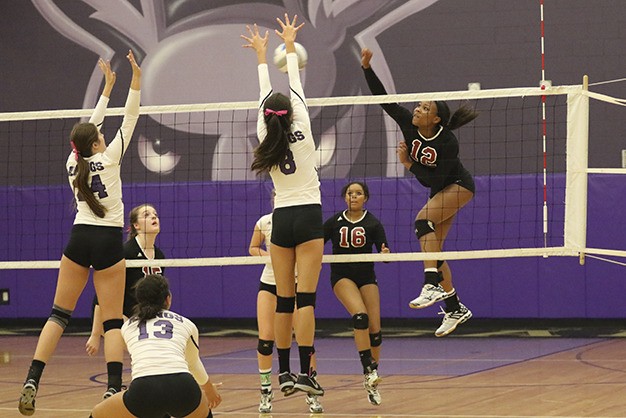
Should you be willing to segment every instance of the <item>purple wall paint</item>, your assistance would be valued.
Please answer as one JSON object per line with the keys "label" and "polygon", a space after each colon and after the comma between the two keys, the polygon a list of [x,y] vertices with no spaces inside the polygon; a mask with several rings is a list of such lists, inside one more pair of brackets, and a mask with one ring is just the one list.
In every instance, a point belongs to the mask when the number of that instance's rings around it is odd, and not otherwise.
{"label": "purple wall paint", "polygon": [[[591,259],[582,267],[576,258],[553,257],[451,261],[457,289],[462,299],[479,318],[615,318],[626,315],[622,297],[626,288],[621,266]],[[252,183],[234,188],[226,183],[188,185],[133,185],[125,187],[125,194],[133,198],[127,202],[127,208],[144,201],[158,202],[164,230],[157,241],[169,257],[245,255],[252,228],[257,218],[268,210],[257,197],[267,193],[268,183]],[[168,268],[177,310],[189,317],[250,318],[255,317],[255,300],[261,266],[233,266],[204,268]],[[61,205],[51,203],[62,201],[60,188],[38,189],[36,194],[32,188],[20,189],[13,188],[0,193],[10,204],[9,224],[3,227],[0,236],[7,237],[0,247],[10,260],[49,259],[42,252],[60,255],[72,222]],[[498,186],[506,182],[508,192],[479,193],[473,203],[461,212],[449,237],[448,250],[499,248],[511,241],[509,227],[497,227],[498,214],[505,218],[511,212],[512,219],[526,219],[539,225],[540,209],[536,204],[524,206],[522,210],[493,211],[505,199],[511,201],[519,198],[520,185],[538,180],[529,176],[517,180],[477,178],[478,190],[504,190]],[[411,179],[368,179],[372,194],[370,208],[386,225],[391,248],[394,252],[416,251],[418,247],[410,229],[416,208],[395,208],[403,200],[394,198],[391,204],[384,197],[411,194],[418,202],[425,199],[425,192]],[[590,176],[588,247],[620,248],[626,235],[626,224],[606,221],[614,218],[614,208],[625,206],[626,187],[620,176]],[[0,288],[10,289],[12,299],[10,305],[0,305],[0,318],[45,318],[49,313],[56,281],[57,270],[0,270]],[[383,318],[434,317],[434,310],[416,311],[408,308],[408,300],[415,296],[421,284],[421,262],[377,264]],[[345,317],[345,312],[332,293],[328,280],[329,268],[324,265],[320,280],[317,315],[321,318]],[[550,245],[562,245],[562,188],[562,179],[554,181]],[[344,207],[336,196],[343,181],[323,182],[325,217]],[[75,310],[75,317],[88,317],[94,288],[89,283]],[[51,236],[43,242],[35,233],[15,236],[15,231],[34,231],[48,223],[40,219],[56,219],[60,222],[50,222],[41,237]],[[188,198],[200,192],[220,199],[188,204]],[[541,245],[542,237],[539,233],[524,239],[524,246]],[[232,194],[238,187],[243,196],[258,196],[254,199],[237,200]],[[211,218],[218,211],[240,215],[221,217],[219,222]],[[486,219],[492,225],[487,232],[480,220]],[[206,246],[202,249],[189,240],[199,240]],[[198,223],[202,221],[204,234],[200,234]],[[47,191],[47,199],[40,199],[43,191]],[[606,190],[613,190],[609,201]],[[536,199],[534,193],[523,198]],[[176,196],[169,201],[162,196]]]}

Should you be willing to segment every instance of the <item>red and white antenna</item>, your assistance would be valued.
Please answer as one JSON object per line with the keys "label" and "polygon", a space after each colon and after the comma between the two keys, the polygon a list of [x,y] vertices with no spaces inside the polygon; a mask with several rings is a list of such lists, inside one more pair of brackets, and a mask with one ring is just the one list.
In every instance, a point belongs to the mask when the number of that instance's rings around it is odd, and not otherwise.
{"label": "red and white antenna", "polygon": [[[547,199],[547,147],[546,143],[547,133],[546,110],[546,96],[542,94],[542,135],[543,157],[543,224],[544,244],[544,248],[547,247],[548,220]],[[545,52],[544,41],[545,37],[544,22],[544,0],[540,0],[540,21],[541,43],[541,89],[544,90],[549,86],[546,86],[545,69]]]}

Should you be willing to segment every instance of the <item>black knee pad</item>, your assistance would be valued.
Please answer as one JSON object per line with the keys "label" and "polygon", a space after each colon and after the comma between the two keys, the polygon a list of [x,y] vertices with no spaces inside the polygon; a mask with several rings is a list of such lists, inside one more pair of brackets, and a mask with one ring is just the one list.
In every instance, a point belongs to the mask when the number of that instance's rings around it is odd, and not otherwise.
{"label": "black knee pad", "polygon": [[265,356],[272,355],[273,351],[274,341],[272,340],[265,340],[259,339],[258,341],[258,345],[257,349],[258,353]]}
{"label": "black knee pad", "polygon": [[48,320],[56,323],[64,329],[65,329],[68,324],[71,317],[73,311],[62,308],[54,304],[50,316]]}
{"label": "black knee pad", "polygon": [[380,331],[377,333],[373,334],[369,334],[370,340],[370,346],[373,347],[377,347],[381,345],[382,343],[382,332]]}
{"label": "black knee pad", "polygon": [[121,329],[121,328],[123,324],[123,319],[111,319],[103,322],[103,327],[104,333],[108,332],[110,330],[117,329]]}
{"label": "black knee pad", "polygon": [[368,329],[369,325],[369,318],[367,313],[358,313],[352,316],[352,318],[353,328],[359,330]]}
{"label": "black knee pad", "polygon": [[316,299],[316,294],[315,292],[311,293],[300,292],[296,292],[297,303],[298,309],[303,308],[307,306],[311,306],[315,309]]}
{"label": "black knee pad", "polygon": [[415,233],[418,239],[427,234],[435,232],[435,226],[433,222],[429,220],[421,219],[419,219],[414,222],[415,227]]}
{"label": "black knee pad", "polygon": [[296,298],[294,297],[287,297],[277,296],[277,300],[276,311],[278,313],[293,313],[294,311]]}

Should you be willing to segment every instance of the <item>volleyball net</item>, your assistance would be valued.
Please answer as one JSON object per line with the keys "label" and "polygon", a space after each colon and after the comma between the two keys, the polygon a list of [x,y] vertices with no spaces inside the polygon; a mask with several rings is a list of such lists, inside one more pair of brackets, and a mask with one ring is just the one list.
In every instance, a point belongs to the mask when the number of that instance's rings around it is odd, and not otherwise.
{"label": "volleyball net", "polygon": [[[325,219],[346,207],[339,190],[350,180],[366,181],[371,193],[365,207],[383,222],[392,253],[357,256],[360,261],[394,261],[542,256],[575,256],[587,252],[587,175],[594,172],[588,168],[589,99],[611,106],[624,105],[623,100],[591,93],[581,86],[564,86],[547,88],[522,88],[308,99],[322,191],[322,206]],[[263,257],[248,257],[248,245],[256,220],[271,211],[270,196],[273,184],[268,176],[257,176],[249,169],[258,140],[256,136],[257,101],[249,102],[143,107],[132,141],[122,163],[123,198],[127,214],[133,206],[149,202],[156,207],[162,224],[157,244],[169,258],[158,262],[160,266],[216,266],[266,263]],[[92,110],[0,113],[0,237],[0,269],[56,268],[74,220],[73,195],[64,169],[70,151],[69,134],[74,124],[88,119]],[[412,227],[416,214],[428,198],[428,191],[397,161],[396,146],[403,138],[396,123],[383,113],[380,103],[398,103],[410,109],[425,100],[446,100],[452,111],[465,102],[481,113],[477,119],[455,131],[460,143],[460,159],[476,180],[476,197],[457,214],[442,253],[421,253]],[[121,124],[122,108],[110,108],[102,130],[108,142]],[[325,256],[323,261],[351,261],[355,256]],[[610,255],[625,256],[625,252],[613,248]]]}

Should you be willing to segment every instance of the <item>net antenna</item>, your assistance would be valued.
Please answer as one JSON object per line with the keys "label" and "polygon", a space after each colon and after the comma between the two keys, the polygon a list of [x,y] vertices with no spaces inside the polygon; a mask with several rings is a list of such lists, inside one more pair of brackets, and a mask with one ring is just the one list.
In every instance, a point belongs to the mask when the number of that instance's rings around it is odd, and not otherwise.
{"label": "net antenna", "polygon": [[[547,195],[547,148],[546,144],[547,140],[546,102],[546,96],[542,94],[542,135],[543,157],[543,221],[544,243],[544,247],[547,247],[548,237],[548,218]],[[540,0],[540,12],[541,62],[541,84],[540,86],[542,90],[546,90],[545,63],[545,36],[544,13],[544,0]]]}

